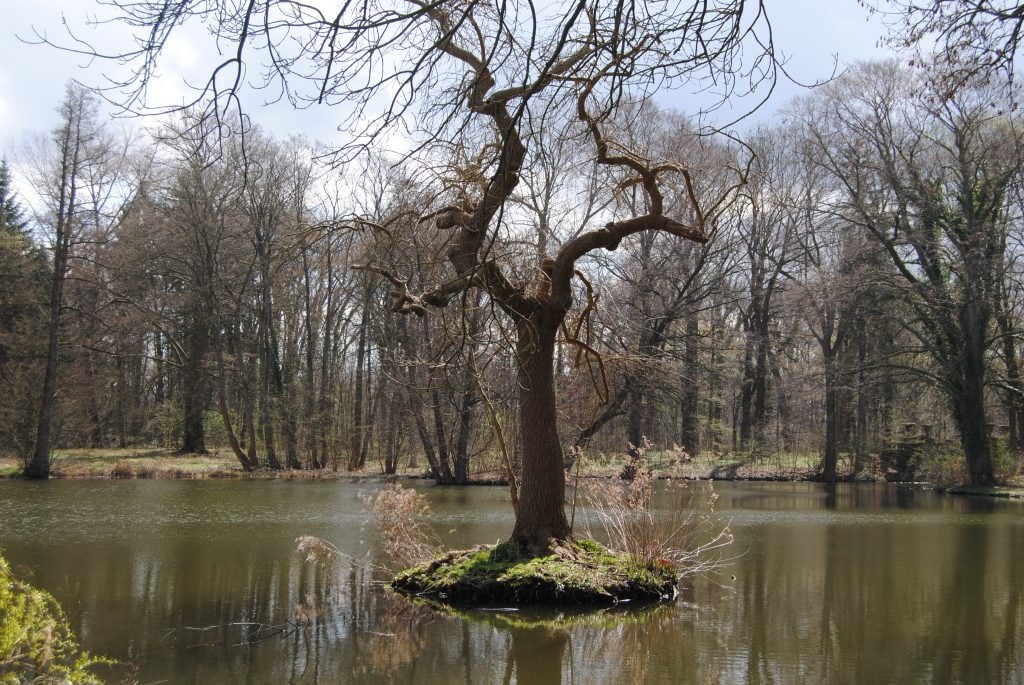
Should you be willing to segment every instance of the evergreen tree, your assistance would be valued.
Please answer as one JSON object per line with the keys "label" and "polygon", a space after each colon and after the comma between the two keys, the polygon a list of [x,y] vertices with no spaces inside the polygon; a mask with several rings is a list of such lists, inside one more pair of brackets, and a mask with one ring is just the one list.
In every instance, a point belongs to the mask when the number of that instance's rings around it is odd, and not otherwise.
{"label": "evergreen tree", "polygon": [[27,224],[13,188],[8,164],[6,159],[1,159],[0,164],[0,229],[5,233],[13,235],[18,234],[24,234]]}
{"label": "evergreen tree", "polygon": [[39,346],[46,281],[49,270],[43,249],[34,244],[28,228],[28,221],[14,191],[10,170],[6,160],[0,160],[0,385],[7,391],[0,396],[0,445],[25,457],[30,451],[34,434],[34,407],[40,376],[41,350]]}

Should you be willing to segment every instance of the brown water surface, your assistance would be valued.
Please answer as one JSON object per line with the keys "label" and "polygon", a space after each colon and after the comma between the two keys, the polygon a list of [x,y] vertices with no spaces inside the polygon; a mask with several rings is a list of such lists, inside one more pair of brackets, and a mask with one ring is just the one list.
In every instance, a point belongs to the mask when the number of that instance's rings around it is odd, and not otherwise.
{"label": "brown water surface", "polygon": [[[885,485],[821,485],[801,483],[717,483],[716,517],[735,533],[731,565],[714,575],[696,578],[679,602],[647,611],[621,609],[568,622],[553,612],[479,613],[466,617],[447,616],[388,595],[374,582],[377,542],[360,495],[379,485],[306,481],[58,481],[46,483],[0,481],[0,548],[19,573],[59,598],[85,648],[136,665],[139,683],[527,683],[1024,683],[1024,503],[954,497]],[[419,483],[432,502],[434,523],[450,546],[502,540],[512,528],[507,492],[499,488],[442,489]],[[297,536],[321,536],[349,555],[319,567],[306,562],[294,549]],[[667,510],[675,500],[666,496],[658,504]],[[706,497],[708,484],[692,485]]]}

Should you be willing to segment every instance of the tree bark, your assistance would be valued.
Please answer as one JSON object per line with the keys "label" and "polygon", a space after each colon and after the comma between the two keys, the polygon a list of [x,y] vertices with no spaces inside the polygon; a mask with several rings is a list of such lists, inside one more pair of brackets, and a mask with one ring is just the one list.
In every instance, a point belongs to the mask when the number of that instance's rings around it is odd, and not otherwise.
{"label": "tree bark", "polygon": [[350,471],[361,469],[362,441],[364,426],[364,411],[363,406],[364,384],[364,360],[366,355],[367,339],[367,331],[369,323],[369,316],[368,312],[370,291],[368,287],[364,298],[358,336],[352,412],[352,432],[350,438],[350,450],[348,467]]}
{"label": "tree bark", "polygon": [[837,439],[837,385],[835,356],[830,343],[823,343],[823,349],[825,372],[825,440],[822,477],[825,482],[836,483],[838,454]]}
{"label": "tree bark", "polygon": [[519,367],[519,408],[523,466],[519,506],[511,539],[529,554],[539,554],[550,548],[553,542],[571,540],[572,532],[565,514],[565,476],[562,450],[558,434],[553,371],[555,333],[560,319],[546,307],[517,322],[517,355]]}
{"label": "tree bark", "polygon": [[691,312],[686,315],[686,337],[684,357],[685,374],[682,382],[683,386],[680,407],[681,418],[680,433],[680,446],[691,455],[695,456],[699,449],[699,401],[697,377],[699,360],[698,348],[699,338],[698,316]]}
{"label": "tree bark", "polygon": [[985,389],[986,351],[985,336],[988,319],[969,299],[961,311],[961,329],[965,334],[957,369],[948,370],[956,376],[951,399],[954,418],[960,433],[962,446],[964,451],[970,485],[994,485],[995,480],[988,432],[985,403]]}

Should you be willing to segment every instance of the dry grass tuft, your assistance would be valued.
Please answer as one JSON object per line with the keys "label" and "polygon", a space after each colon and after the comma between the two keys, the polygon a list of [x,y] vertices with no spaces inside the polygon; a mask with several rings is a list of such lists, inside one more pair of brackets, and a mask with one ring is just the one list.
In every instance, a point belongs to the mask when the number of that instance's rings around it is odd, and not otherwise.
{"label": "dry grass tuft", "polygon": [[431,559],[440,552],[442,545],[439,537],[427,521],[430,511],[428,499],[418,492],[393,483],[365,499],[372,505],[383,550],[390,560],[401,568],[413,566]]}
{"label": "dry grass tuft", "polygon": [[638,468],[632,481],[626,483],[603,479],[589,479],[577,485],[587,510],[583,526],[587,536],[594,537],[593,527],[597,527],[612,549],[626,554],[647,565],[673,564],[680,577],[710,571],[723,565],[722,551],[733,542],[733,535],[727,525],[719,529],[713,517],[713,508],[717,495],[712,491],[706,506],[700,511],[697,506],[702,497],[689,483],[668,480],[664,496],[670,498],[670,507],[653,508],[653,477],[647,468]]}

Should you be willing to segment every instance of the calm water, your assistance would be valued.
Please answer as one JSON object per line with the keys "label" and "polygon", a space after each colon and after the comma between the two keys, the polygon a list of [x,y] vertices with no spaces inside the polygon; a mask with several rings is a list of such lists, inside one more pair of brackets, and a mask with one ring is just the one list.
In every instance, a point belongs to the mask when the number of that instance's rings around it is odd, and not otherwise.
{"label": "calm water", "polygon": [[[59,598],[86,648],[136,665],[138,682],[201,683],[583,683],[1024,683],[1024,503],[947,497],[881,485],[842,485],[831,491],[814,484],[718,483],[716,515],[735,532],[734,562],[716,576],[697,578],[679,603],[646,610],[591,617],[568,627],[511,620],[515,615],[485,611],[460,619],[406,603],[380,591],[369,568],[377,545],[360,495],[379,485],[292,481],[139,481],[35,483],[0,481],[0,548],[21,573]],[[441,489],[419,484],[432,500],[436,527],[451,546],[498,541],[510,532],[512,515],[506,491],[498,488]],[[320,566],[306,563],[294,550],[299,535],[324,537],[352,557]]]}

